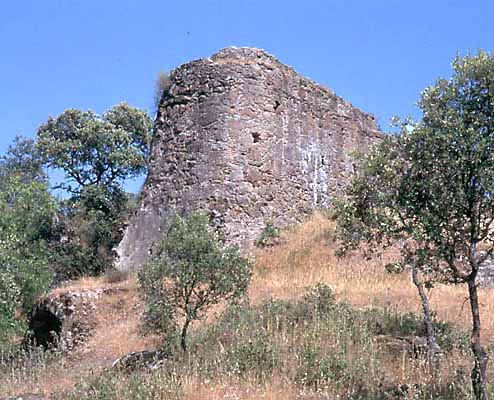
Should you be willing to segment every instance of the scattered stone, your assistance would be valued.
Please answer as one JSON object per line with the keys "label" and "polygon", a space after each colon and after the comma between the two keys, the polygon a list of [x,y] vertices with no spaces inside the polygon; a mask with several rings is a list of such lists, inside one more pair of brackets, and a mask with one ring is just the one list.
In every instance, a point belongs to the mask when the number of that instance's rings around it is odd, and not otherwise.
{"label": "scattered stone", "polygon": [[112,365],[112,369],[124,370],[130,372],[140,369],[147,369],[152,370],[157,368],[162,365],[165,359],[169,357],[169,354],[163,351],[157,350],[153,351],[143,351],[130,353],[122,357],[117,359]]}
{"label": "scattered stone", "polygon": [[[378,344],[387,350],[392,353],[402,353],[404,352],[415,357],[426,356],[428,349],[427,338],[420,336],[402,336],[382,335],[378,335],[375,339]],[[433,357],[438,357],[443,354],[439,345],[435,342],[434,347],[434,352]]]}

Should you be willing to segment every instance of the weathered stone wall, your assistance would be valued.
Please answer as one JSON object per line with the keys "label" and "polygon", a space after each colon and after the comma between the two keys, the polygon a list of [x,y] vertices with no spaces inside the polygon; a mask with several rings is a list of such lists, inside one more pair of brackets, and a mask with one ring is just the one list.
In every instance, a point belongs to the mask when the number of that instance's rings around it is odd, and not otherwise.
{"label": "weathered stone wall", "polygon": [[32,314],[29,320],[29,330],[30,336],[25,338],[32,344],[43,346],[44,348],[55,347],[66,352],[69,352],[79,345],[83,344],[90,335],[95,325],[95,319],[94,315],[96,311],[98,301],[103,297],[124,290],[120,288],[99,288],[101,289],[89,290],[56,291],[40,298],[35,306]]}
{"label": "weathered stone wall", "polygon": [[152,161],[143,192],[139,210],[131,223],[119,248],[120,268],[129,269],[137,266],[145,261],[152,243],[160,237],[173,213],[185,213],[198,209],[207,211],[223,227],[228,238],[234,242],[245,244],[257,237],[267,221],[283,226],[301,219],[315,208],[329,206],[334,193],[341,187],[352,167],[348,152],[357,149],[364,150],[380,136],[373,116],[358,110],[328,89],[300,76],[292,69],[261,50],[249,48],[227,48],[209,58],[186,63],[172,72],[170,89],[162,98],[156,123],[156,134],[153,142]]}

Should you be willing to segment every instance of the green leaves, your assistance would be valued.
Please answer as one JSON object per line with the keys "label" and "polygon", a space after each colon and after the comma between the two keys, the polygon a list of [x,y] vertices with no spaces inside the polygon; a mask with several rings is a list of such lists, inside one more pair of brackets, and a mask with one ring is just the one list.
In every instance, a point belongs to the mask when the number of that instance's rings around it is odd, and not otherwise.
{"label": "green leaves", "polygon": [[22,176],[15,174],[4,179],[0,192],[0,328],[0,341],[5,340],[18,326],[22,321],[17,318],[18,311],[22,311],[26,316],[38,295],[48,289],[53,279],[53,274],[49,266],[48,241],[55,213],[55,204],[48,191],[46,183],[34,181],[26,182]]}
{"label": "green leaves", "polygon": [[126,179],[136,177],[146,171],[149,159],[152,123],[147,113],[124,103],[119,103],[100,116],[91,111],[68,109],[55,119],[51,117],[38,130],[37,148],[46,166],[63,170],[66,178],[58,187],[67,191],[72,196],[65,202],[63,234],[68,240],[58,245],[54,261],[59,276],[63,278],[73,278],[84,274],[95,275],[101,272],[112,263],[112,248],[121,240],[123,220],[128,210],[128,197],[120,185]]}
{"label": "green leaves", "polygon": [[78,193],[82,188],[90,185],[109,186],[119,183],[124,179],[134,177],[145,171],[149,157],[152,123],[149,117],[145,112],[132,107],[124,103],[120,103],[100,116],[90,111],[83,111],[75,109],[68,109],[56,118],[50,117],[47,122],[38,128],[38,141],[37,146],[47,166],[62,169],[65,173],[67,178],[72,184],[65,183],[62,187],[72,193]]}
{"label": "green leaves", "polygon": [[339,207],[340,238],[346,247],[358,247],[363,241],[370,245],[379,245],[401,241],[405,256],[431,268],[449,281],[474,279],[478,269],[477,254],[480,248],[490,253],[494,250],[492,223],[494,218],[494,119],[494,57],[482,51],[477,56],[459,57],[453,61],[454,73],[450,80],[441,79],[423,92],[420,104],[425,117],[411,129],[409,124],[403,124],[398,135],[384,140],[368,156],[361,160],[359,169]]}
{"label": "green leaves", "polygon": [[[185,321],[182,334],[182,346],[185,350],[185,338],[189,322],[202,318],[210,307],[222,301],[230,301],[239,297],[246,292],[251,276],[251,266],[249,261],[241,256],[238,248],[225,246],[218,232],[211,227],[207,216],[203,214],[193,214],[186,218],[176,217],[172,222],[166,236],[159,245],[155,254],[149,264],[143,268],[139,275],[143,295],[148,305],[147,322],[163,333],[169,332],[170,320],[177,321],[177,317],[183,317]],[[162,314],[157,313],[160,307]]]}

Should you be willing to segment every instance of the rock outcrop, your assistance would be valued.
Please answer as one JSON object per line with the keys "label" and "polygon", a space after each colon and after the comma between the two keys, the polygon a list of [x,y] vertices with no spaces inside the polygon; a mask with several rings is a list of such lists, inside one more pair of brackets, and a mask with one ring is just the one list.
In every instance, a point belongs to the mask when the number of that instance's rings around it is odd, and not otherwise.
{"label": "rock outcrop", "polygon": [[353,168],[349,153],[355,150],[365,151],[380,135],[374,117],[355,108],[330,90],[303,77],[262,50],[250,48],[227,48],[208,58],[190,62],[171,72],[169,86],[161,98],[152,147],[152,160],[137,212],[130,224],[118,249],[120,270],[133,269],[146,261],[152,244],[159,239],[173,214],[204,210],[221,226],[230,241],[244,245],[251,243],[269,220],[279,227],[301,220],[314,209],[328,206]]}

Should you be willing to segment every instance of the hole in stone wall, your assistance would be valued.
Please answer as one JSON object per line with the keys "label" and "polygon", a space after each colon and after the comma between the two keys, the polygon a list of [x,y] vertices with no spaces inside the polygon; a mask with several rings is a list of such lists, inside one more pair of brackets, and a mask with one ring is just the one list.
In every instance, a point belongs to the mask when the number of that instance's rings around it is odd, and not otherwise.
{"label": "hole in stone wall", "polygon": [[254,143],[258,143],[260,140],[260,134],[257,132],[253,132],[252,135],[253,141]]}
{"label": "hole in stone wall", "polygon": [[276,111],[281,104],[278,100],[275,100],[274,110]]}
{"label": "hole in stone wall", "polygon": [[62,330],[62,322],[57,316],[45,308],[40,308],[35,311],[29,322],[29,329],[31,333],[30,344],[37,346],[41,346],[45,349],[56,347],[58,341]]}

